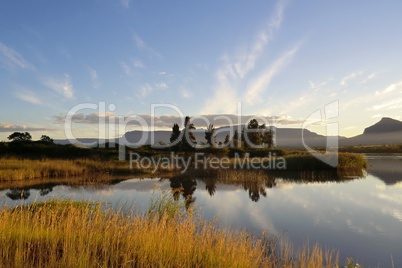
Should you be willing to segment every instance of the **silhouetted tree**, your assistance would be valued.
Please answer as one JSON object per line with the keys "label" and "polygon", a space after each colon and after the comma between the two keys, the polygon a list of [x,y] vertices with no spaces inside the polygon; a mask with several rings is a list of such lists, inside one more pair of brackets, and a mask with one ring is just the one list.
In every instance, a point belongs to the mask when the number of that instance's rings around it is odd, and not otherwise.
{"label": "silhouetted tree", "polygon": [[28,142],[32,140],[32,136],[27,132],[24,133],[20,132],[15,132],[8,136],[8,140],[12,141],[13,142]]}
{"label": "silhouetted tree", "polygon": [[40,139],[40,141],[44,143],[53,144],[54,142],[54,140],[50,138],[50,137],[46,135],[42,135]]}
{"label": "silhouetted tree", "polygon": [[248,139],[245,140],[245,145],[248,146],[256,146],[261,145],[261,138],[260,134],[258,130],[259,128],[259,124],[257,120],[255,119],[253,119],[248,123],[247,128],[245,135],[247,135]]}
{"label": "silhouetted tree", "polygon": [[188,116],[186,116],[184,124],[183,134],[184,132],[184,134],[182,138],[182,147],[187,150],[194,147],[196,143],[196,139],[194,135],[191,130],[195,130],[196,129],[194,125],[190,122],[190,117]]}
{"label": "silhouetted tree", "polygon": [[210,146],[214,146],[216,144],[215,135],[215,129],[213,125],[214,124],[210,124],[207,129],[206,131],[205,129],[205,138],[207,141],[207,142]]}
{"label": "silhouetted tree", "polygon": [[178,124],[174,124],[172,128],[172,133],[170,139],[170,143],[177,143],[173,146],[176,148],[180,146],[181,141],[179,141],[179,140],[181,133],[180,129],[179,128]]}
{"label": "silhouetted tree", "polygon": [[230,141],[230,137],[228,133],[225,137],[224,144],[227,145],[228,145]]}
{"label": "silhouetted tree", "polygon": [[273,145],[273,135],[274,135],[273,131],[267,128],[265,124],[259,125],[258,121],[256,119],[252,119],[247,125],[247,129],[243,129],[242,135],[242,139],[246,147],[253,146],[259,146],[272,147]]}
{"label": "silhouetted tree", "polygon": [[270,148],[274,146],[274,134],[275,134],[273,130],[268,129],[264,128],[262,132],[262,141],[263,145]]}
{"label": "silhouetted tree", "polygon": [[239,133],[237,129],[235,129],[234,134],[232,139],[233,141],[233,146],[237,148],[240,148],[241,147],[242,137],[240,133]]}

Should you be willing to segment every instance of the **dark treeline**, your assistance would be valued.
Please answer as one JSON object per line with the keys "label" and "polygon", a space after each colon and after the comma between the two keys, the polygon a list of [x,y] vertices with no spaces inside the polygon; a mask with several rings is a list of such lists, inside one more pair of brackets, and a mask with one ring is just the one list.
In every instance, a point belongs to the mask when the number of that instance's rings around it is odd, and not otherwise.
{"label": "dark treeline", "polygon": [[261,125],[256,119],[252,119],[242,130],[240,134],[236,129],[232,136],[227,135],[224,141],[217,141],[216,136],[216,129],[211,123],[205,131],[205,138],[206,142],[198,142],[192,132],[196,128],[191,122],[191,118],[187,116],[184,121],[184,125],[181,130],[178,124],[173,124],[170,140],[170,144],[161,148],[149,145],[144,145],[138,148],[134,148],[116,143],[102,143],[90,148],[85,148],[71,144],[65,145],[55,144],[53,138],[43,134],[39,140],[33,141],[30,133],[26,132],[15,132],[8,136],[9,142],[0,142],[0,156],[18,157],[35,159],[48,158],[61,158],[65,159],[88,158],[108,160],[117,159],[119,151],[124,146],[127,160],[130,153],[135,152],[139,152],[143,156],[165,155],[173,151],[178,154],[186,155],[189,152],[195,151],[221,157],[226,156],[233,157],[237,155],[241,156],[247,153],[251,157],[266,157],[270,152],[278,156],[283,155],[283,151],[274,149],[274,132],[264,124]]}

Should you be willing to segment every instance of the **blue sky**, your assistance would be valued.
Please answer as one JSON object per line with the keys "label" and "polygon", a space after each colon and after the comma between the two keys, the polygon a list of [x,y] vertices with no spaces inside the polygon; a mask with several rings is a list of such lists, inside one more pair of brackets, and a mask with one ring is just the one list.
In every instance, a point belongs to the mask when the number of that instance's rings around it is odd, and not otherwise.
{"label": "blue sky", "polygon": [[[30,131],[35,140],[43,134],[56,138],[65,138],[63,119],[70,109],[80,104],[105,102],[107,106],[112,103],[114,108],[105,112],[88,109],[80,110],[73,127],[76,137],[96,137],[98,133],[97,118],[119,116],[151,116],[151,104],[170,104],[179,108],[184,115],[201,115],[238,114],[238,103],[241,102],[241,114],[246,115],[258,115],[277,118],[275,124],[280,127],[300,127],[311,114],[337,100],[339,105],[339,135],[352,136],[362,133],[363,129],[385,116],[401,119],[402,103],[402,34],[401,27],[402,2],[398,1],[271,1],[255,1],[251,4],[245,1],[94,1],[2,1],[0,5],[0,140],[5,140],[13,131]],[[157,128],[167,128],[179,115],[172,109],[156,109]],[[325,133],[325,125],[312,127],[318,133]],[[121,130],[119,134],[139,127],[133,125]]]}

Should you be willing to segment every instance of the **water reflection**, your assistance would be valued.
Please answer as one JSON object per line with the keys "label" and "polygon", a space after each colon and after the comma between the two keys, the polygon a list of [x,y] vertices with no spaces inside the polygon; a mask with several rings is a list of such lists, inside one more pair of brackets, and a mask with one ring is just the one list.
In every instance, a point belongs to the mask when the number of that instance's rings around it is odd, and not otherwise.
{"label": "water reflection", "polygon": [[[202,181],[205,185],[205,189],[211,197],[214,196],[217,190],[217,184],[239,186],[247,192],[250,199],[254,202],[258,202],[261,198],[267,196],[267,190],[276,187],[278,180],[301,184],[308,183],[340,182],[357,178],[356,176],[350,177],[341,176],[335,171],[312,171],[290,172],[270,172],[259,170],[238,170],[226,169],[224,170],[216,170],[212,171],[183,174],[167,178],[162,178],[159,180],[169,180],[173,196],[177,200],[182,196],[186,203],[187,208],[196,201],[194,194],[197,188],[197,181]],[[109,181],[94,185],[80,184],[78,180],[45,183],[41,182],[30,186],[9,188],[5,195],[12,200],[25,200],[29,198],[31,194],[30,190],[38,190],[40,196],[45,196],[52,192],[54,187],[64,185],[74,188],[79,188],[84,186],[87,191],[97,191],[117,184],[125,179],[114,179]]]}
{"label": "water reflection", "polygon": [[96,185],[80,185],[75,182],[64,182],[56,181],[49,183],[40,182],[29,185],[15,185],[7,187],[0,183],[0,202],[5,200],[8,205],[33,202],[36,197],[39,201],[53,198],[66,198],[80,200],[103,201],[117,206],[134,204],[142,211],[146,211],[155,185],[163,190],[171,191],[175,199],[185,200],[187,208],[195,204],[202,209],[203,216],[208,221],[217,216],[221,225],[235,230],[245,228],[257,235],[266,230],[271,234],[287,237],[295,246],[300,247],[308,240],[313,244],[317,241],[323,246],[340,249],[341,259],[351,257],[368,267],[390,267],[391,253],[394,259],[395,267],[402,267],[402,260],[399,256],[402,251],[402,161],[394,161],[390,159],[370,159],[368,173],[348,174],[353,176],[345,176],[336,172],[320,172],[312,171],[280,173],[258,171],[222,170],[183,174],[167,178],[126,180],[122,178]]}
{"label": "water reflection", "polygon": [[368,169],[370,174],[374,175],[383,181],[387,185],[393,185],[397,183],[402,181],[402,156],[398,155],[387,155],[382,157],[376,156],[366,156],[369,160],[369,165]]}
{"label": "water reflection", "polygon": [[179,200],[180,193],[182,195],[185,201],[186,208],[189,209],[190,205],[194,203],[196,199],[193,195],[196,190],[197,182],[195,178],[188,176],[179,176],[168,179],[170,180],[170,186],[172,189],[172,193],[175,200]]}

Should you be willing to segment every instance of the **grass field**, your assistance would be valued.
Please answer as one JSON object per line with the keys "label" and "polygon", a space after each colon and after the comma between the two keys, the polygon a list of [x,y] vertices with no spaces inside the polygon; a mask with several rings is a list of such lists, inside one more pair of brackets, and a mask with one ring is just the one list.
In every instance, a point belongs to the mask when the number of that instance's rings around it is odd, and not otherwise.
{"label": "grass field", "polygon": [[[39,179],[78,177],[84,180],[93,181],[102,181],[111,175],[116,175],[133,174],[137,175],[142,174],[151,174],[155,167],[151,166],[144,168],[134,166],[131,170],[128,161],[108,160],[80,159],[31,159],[7,158],[0,158],[0,181],[17,181]],[[319,170],[332,170],[336,169],[342,172],[353,171],[360,171],[366,167],[367,163],[363,156],[350,153],[340,153],[338,166],[334,168],[328,165],[311,155],[305,153],[303,154],[292,154],[283,156],[286,171]],[[154,176],[165,175],[176,170],[173,168],[168,168],[158,169]],[[243,162],[232,159],[230,166],[239,169],[238,164]],[[270,161],[275,162],[275,160],[267,160],[261,157],[262,161]],[[329,159],[335,155],[327,155]],[[258,161],[258,157],[252,160]]]}
{"label": "grass field", "polygon": [[270,238],[266,233],[257,238],[244,231],[239,233],[218,228],[211,222],[205,222],[195,213],[185,213],[182,204],[163,194],[151,203],[149,212],[144,214],[125,214],[117,211],[101,209],[101,205],[69,201],[52,201],[45,203],[36,203],[25,207],[5,208],[0,209],[0,267],[339,267],[337,251],[329,250],[324,251],[317,245],[313,247],[305,247],[294,254],[290,244],[279,245],[277,239]]}

